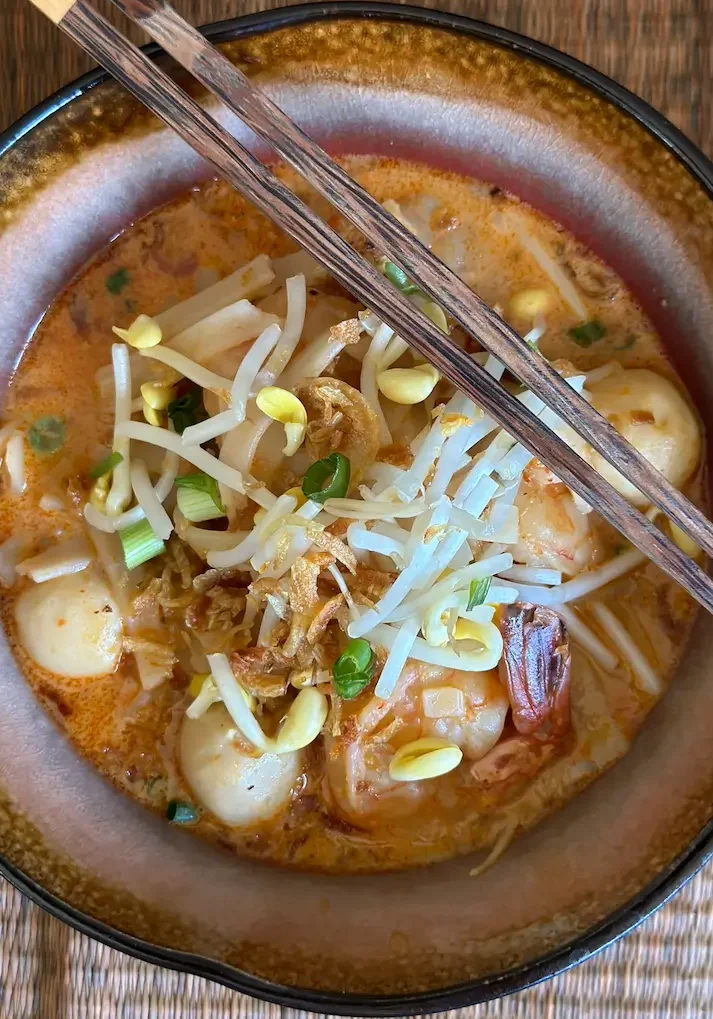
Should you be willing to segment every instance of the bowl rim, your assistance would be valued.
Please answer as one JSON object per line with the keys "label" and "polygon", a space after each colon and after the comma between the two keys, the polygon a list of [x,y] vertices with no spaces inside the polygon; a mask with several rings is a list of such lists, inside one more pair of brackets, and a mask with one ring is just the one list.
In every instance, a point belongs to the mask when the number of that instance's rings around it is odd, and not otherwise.
{"label": "bowl rim", "polygon": [[[527,989],[585,961],[635,928],[679,891],[713,856],[713,818],[678,857],[631,900],[591,930],[549,954],[499,974],[424,993],[376,996],[313,991],[285,986],[253,976],[236,967],[212,959],[154,945],[98,921],[55,896],[0,854],[0,874],[43,909],[82,933],[114,949],[149,963],[209,979],[253,997],[296,1009],[347,1016],[397,1016],[432,1013],[474,1005]],[[713,200],[713,162],[662,114],[632,92],[595,69],[554,48],[510,30],[465,16],[431,9],[374,0],[333,0],[278,8],[212,23],[199,29],[213,42],[231,41],[268,31],[324,20],[373,18],[445,29],[477,38],[529,57],[574,79],[633,118],[677,158]],[[0,133],[0,159],[51,116],[111,77],[105,71],[94,69],[49,96]],[[142,48],[152,58],[161,53],[160,47],[152,43]]]}

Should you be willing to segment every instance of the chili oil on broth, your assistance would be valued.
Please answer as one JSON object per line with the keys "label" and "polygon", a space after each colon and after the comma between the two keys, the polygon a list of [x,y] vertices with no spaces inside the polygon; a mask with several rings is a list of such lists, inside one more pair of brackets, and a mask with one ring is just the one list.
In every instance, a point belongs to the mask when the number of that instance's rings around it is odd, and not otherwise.
{"label": "chili oil on broth", "polygon": [[[52,456],[26,455],[28,486],[22,498],[11,498],[6,487],[0,498],[0,538],[19,533],[30,535],[34,549],[82,531],[82,480],[111,443],[112,407],[98,392],[94,375],[111,360],[112,325],[127,326],[139,312],[153,316],[263,253],[278,257],[294,249],[280,231],[222,182],[211,182],[158,210],[123,233],[78,276],[47,312],[19,365],[8,394],[5,416],[25,428],[42,416],[62,416],[67,437],[60,451]],[[466,762],[453,773],[428,781],[429,791],[412,813],[385,810],[361,826],[338,810],[325,790],[325,752],[320,742],[308,747],[286,811],[246,831],[227,827],[204,810],[192,830],[224,846],[283,865],[338,871],[389,869],[421,864],[492,845],[506,828],[525,830],[565,801],[623,755],[655,698],[637,691],[626,665],[608,675],[575,645],[572,668],[573,735],[564,751],[534,777],[525,776],[497,794],[477,786]],[[527,327],[507,306],[512,292],[547,285],[552,299],[540,348],[548,359],[566,358],[585,371],[616,358],[625,368],[646,367],[678,382],[660,340],[640,307],[618,278],[557,225],[494,187],[396,160],[346,159],[346,167],[380,202],[391,198],[431,224],[434,252],[452,262],[467,283],[490,304],[500,307],[521,332]],[[20,666],[35,692],[76,746],[105,776],[144,805],[163,813],[170,798],[192,798],[176,764],[177,729],[187,703],[188,672],[180,660],[171,681],[148,694],[141,692],[131,654],[124,654],[115,673],[90,679],[66,679],[40,669],[17,642],[12,602],[31,581],[22,581],[4,599],[4,617]],[[690,599],[653,566],[648,565],[596,592],[645,650],[658,674],[668,680],[682,652],[696,611]],[[512,225],[517,218],[543,245],[566,260],[594,318],[604,323],[607,335],[585,347],[571,337],[572,312],[520,241]],[[289,170],[281,174],[364,251],[370,247]],[[67,509],[48,511],[37,508],[41,494],[61,496]],[[686,494],[701,505],[704,491],[700,471],[685,487]],[[624,541],[602,526],[601,543],[613,555]],[[597,630],[585,599],[582,616]]]}

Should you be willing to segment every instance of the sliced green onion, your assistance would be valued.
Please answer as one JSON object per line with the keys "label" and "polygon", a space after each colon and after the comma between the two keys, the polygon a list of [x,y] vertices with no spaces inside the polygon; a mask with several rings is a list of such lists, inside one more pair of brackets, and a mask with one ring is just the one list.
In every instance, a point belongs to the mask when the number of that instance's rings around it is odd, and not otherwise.
{"label": "sliced green onion", "polygon": [[193,824],[197,822],[198,818],[198,813],[195,807],[191,804],[184,801],[177,800],[173,800],[168,803],[166,810],[166,817],[171,823],[178,824]]}
{"label": "sliced green onion", "polygon": [[367,641],[362,638],[355,638],[350,641],[344,651],[335,664],[341,670],[361,672],[367,671],[373,660],[373,651],[371,646]]}
{"label": "sliced green onion", "polygon": [[94,479],[99,479],[111,473],[115,467],[122,463],[124,459],[121,453],[115,451],[101,461],[93,468],[88,472],[90,477]]}
{"label": "sliced green onion", "polygon": [[130,280],[128,272],[126,268],[120,268],[106,279],[105,284],[107,290],[114,295],[118,295],[128,284]]}
{"label": "sliced green onion", "polygon": [[143,519],[135,524],[118,531],[122,546],[126,568],[131,570],[166,551],[164,542],[158,537],[147,520]]}
{"label": "sliced green onion", "polygon": [[361,638],[351,639],[341,656],[335,662],[332,668],[333,681],[336,692],[343,700],[351,700],[358,696],[370,682],[373,676],[375,665],[375,657],[371,645],[365,640]]}
{"label": "sliced green onion", "polygon": [[581,324],[568,330],[569,334],[576,343],[583,347],[588,347],[603,338],[608,330],[596,319]]}
{"label": "sliced green onion", "polygon": [[404,271],[394,263],[390,261],[385,261],[383,268],[384,275],[392,283],[405,295],[417,293],[423,293],[417,285],[412,282]]}
{"label": "sliced green onion", "polygon": [[64,443],[65,437],[65,427],[62,419],[54,416],[46,416],[36,420],[29,429],[28,436],[30,445],[35,452],[44,455],[49,455],[58,451]]}
{"label": "sliced green onion", "polygon": [[[302,487],[302,492],[307,498],[319,503],[323,503],[329,498],[344,498],[348,492],[351,475],[351,466],[348,458],[337,452],[333,452],[326,457],[312,464],[304,476]],[[325,482],[329,483],[323,488]]]}
{"label": "sliced green onion", "polygon": [[204,491],[193,489],[179,488],[177,494],[177,502],[178,508],[187,521],[197,523],[217,519],[225,516],[225,511],[217,506],[211,495]]}
{"label": "sliced green onion", "polygon": [[202,472],[195,473],[178,476],[175,482],[176,486],[179,490],[183,489],[204,492],[210,496],[216,508],[224,514],[224,507],[220,498],[218,482],[212,477]]}
{"label": "sliced green onion", "polygon": [[356,698],[369,684],[371,680],[372,676],[362,673],[355,673],[338,677],[334,676],[334,684],[337,694],[344,700],[351,700]]}
{"label": "sliced green onion", "polygon": [[225,516],[225,509],[220,499],[218,483],[215,479],[203,473],[196,473],[177,477],[176,482],[178,508],[185,518],[192,522],[200,522],[219,518]]}
{"label": "sliced green onion", "polygon": [[480,580],[472,580],[469,589],[469,597],[466,611],[469,611],[478,606],[484,603],[490,589],[491,583],[491,578],[487,577]]}
{"label": "sliced green onion", "polygon": [[177,433],[181,435],[186,428],[193,425],[207,417],[203,403],[202,387],[193,384],[188,390],[168,405],[167,410],[168,415],[172,422]]}
{"label": "sliced green onion", "polygon": [[413,296],[417,305],[432,322],[442,331],[449,334],[447,320],[442,308],[409,279],[405,272],[392,262],[386,261],[383,267],[384,274],[397,288],[400,292],[407,296]]}

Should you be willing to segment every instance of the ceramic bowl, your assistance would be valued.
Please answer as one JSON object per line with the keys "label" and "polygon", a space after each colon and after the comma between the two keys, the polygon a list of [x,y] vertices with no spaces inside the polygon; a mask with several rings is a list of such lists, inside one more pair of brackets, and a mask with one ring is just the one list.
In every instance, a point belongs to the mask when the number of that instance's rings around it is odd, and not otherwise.
{"label": "ceramic bowl", "polygon": [[[516,843],[492,870],[474,881],[467,858],[399,875],[332,877],[278,870],[223,854],[134,805],[89,768],[33,699],[2,637],[0,651],[0,848],[2,873],[48,910],[98,939],[141,958],[222,981],[239,990],[286,1005],[349,1015],[404,1015],[466,1005],[522,988],[577,963],[627,930],[674,892],[711,854],[713,718],[713,620],[700,617],[686,659],[627,757],[568,806]],[[605,257],[627,279],[664,337],[705,419],[713,403],[713,165],[662,117],[621,87],[566,56],[504,30],[434,11],[380,4],[322,3],[278,10],[209,27],[208,35],[294,118],[331,151],[395,154],[480,177],[510,189],[560,221]],[[26,340],[53,297],[89,257],[138,217],[212,173],[211,168],[116,85],[96,72],[63,90],[26,117],[0,140],[0,323],[0,370],[7,381]],[[224,116],[241,138],[256,146],[248,131]]]}

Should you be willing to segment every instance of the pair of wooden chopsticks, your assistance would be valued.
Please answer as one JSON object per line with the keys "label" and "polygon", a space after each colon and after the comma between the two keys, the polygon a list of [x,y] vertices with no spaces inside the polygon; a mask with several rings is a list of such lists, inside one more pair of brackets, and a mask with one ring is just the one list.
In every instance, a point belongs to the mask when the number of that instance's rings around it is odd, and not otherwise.
{"label": "pair of wooden chopsticks", "polygon": [[[713,614],[713,583],[703,570],[575,453],[441,331],[220,125],[84,0],[30,0],[221,172],[221,174],[325,267],[340,282],[434,364],[447,379],[473,399],[575,491]],[[349,176],[236,68],[162,0],[112,0],[113,4],[141,27],[272,147],[378,247],[394,261],[459,324],[595,448],[707,553],[713,555],[713,525],[627,442],[489,307]]]}

